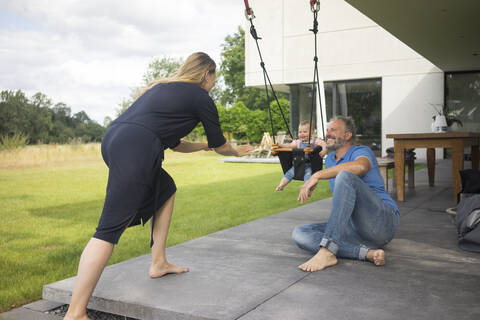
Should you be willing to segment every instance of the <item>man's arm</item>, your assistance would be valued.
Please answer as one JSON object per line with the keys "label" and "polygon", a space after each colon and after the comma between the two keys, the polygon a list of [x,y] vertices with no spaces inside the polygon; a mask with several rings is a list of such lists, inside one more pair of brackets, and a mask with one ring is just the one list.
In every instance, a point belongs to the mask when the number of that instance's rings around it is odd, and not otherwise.
{"label": "man's arm", "polygon": [[306,182],[302,186],[299,193],[298,200],[302,203],[308,200],[320,179],[328,179],[336,177],[339,172],[344,171],[348,171],[358,176],[362,176],[366,174],[371,168],[371,164],[367,157],[363,156],[359,156],[356,160],[349,162],[344,163],[325,169],[318,171]]}
{"label": "man's arm", "polygon": [[357,160],[336,165],[327,169],[324,169],[316,172],[312,177],[316,176],[315,177],[317,181],[321,179],[328,179],[336,177],[339,172],[343,171],[347,171],[352,173],[358,176],[362,176],[366,174],[371,168],[371,164],[367,157],[361,156],[356,159]]}

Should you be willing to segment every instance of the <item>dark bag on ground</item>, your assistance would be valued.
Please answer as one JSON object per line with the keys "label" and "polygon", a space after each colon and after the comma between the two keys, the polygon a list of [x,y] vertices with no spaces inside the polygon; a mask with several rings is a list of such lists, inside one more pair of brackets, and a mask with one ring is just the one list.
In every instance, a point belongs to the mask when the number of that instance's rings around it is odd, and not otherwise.
{"label": "dark bag on ground", "polygon": [[457,228],[459,243],[460,248],[467,251],[477,252],[480,253],[480,194],[476,194],[462,199],[457,206],[457,211],[455,221]]}
{"label": "dark bag on ground", "polygon": [[466,196],[473,194],[480,194],[480,170],[468,169],[464,170],[461,170],[460,172],[462,188],[460,192],[457,196],[457,203],[458,201],[459,203],[461,194],[468,195]]}

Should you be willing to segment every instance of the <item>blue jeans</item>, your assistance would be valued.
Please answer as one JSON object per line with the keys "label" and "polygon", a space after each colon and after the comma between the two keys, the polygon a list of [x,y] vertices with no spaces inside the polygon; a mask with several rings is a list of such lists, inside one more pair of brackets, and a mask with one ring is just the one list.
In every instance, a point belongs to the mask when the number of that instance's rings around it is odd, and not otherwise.
{"label": "blue jeans", "polygon": [[328,222],[303,225],[297,227],[293,230],[292,237],[295,243],[302,249],[315,253],[319,251],[320,247],[324,247],[339,257],[354,259],[365,260],[368,249],[380,249],[393,239],[396,230],[399,224],[399,214],[382,200],[355,174],[342,170],[336,177],[333,195],[333,201],[331,213]]}
{"label": "blue jeans", "polygon": [[[305,163],[305,167],[304,182],[305,182],[310,179],[310,178],[312,175],[312,169],[310,163]],[[293,166],[285,173],[284,177],[289,181],[291,181],[294,177],[294,168]]]}

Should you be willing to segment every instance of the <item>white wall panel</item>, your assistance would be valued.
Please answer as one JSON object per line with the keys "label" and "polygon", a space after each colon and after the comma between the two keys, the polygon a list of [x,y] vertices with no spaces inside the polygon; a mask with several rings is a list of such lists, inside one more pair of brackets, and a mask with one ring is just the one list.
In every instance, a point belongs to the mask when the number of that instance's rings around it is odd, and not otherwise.
{"label": "white wall panel", "polygon": [[[418,133],[431,132],[432,117],[435,113],[430,104],[443,103],[443,89],[444,77],[443,72],[434,72],[434,73],[414,75],[398,76],[390,76],[382,78],[382,146],[382,153],[387,148],[393,146],[393,139],[386,139],[385,135],[389,133]],[[416,150],[418,159],[426,160],[426,155],[425,149]],[[436,149],[436,157],[439,158],[443,155],[441,149]]]}

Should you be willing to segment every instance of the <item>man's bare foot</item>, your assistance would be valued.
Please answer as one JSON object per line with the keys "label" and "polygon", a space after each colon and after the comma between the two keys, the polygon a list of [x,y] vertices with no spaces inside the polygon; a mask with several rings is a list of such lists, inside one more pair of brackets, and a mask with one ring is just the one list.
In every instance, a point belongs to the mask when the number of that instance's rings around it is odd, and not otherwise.
{"label": "man's bare foot", "polygon": [[366,259],[373,263],[377,266],[381,266],[385,265],[386,261],[385,254],[384,250],[380,249],[376,249],[376,250],[369,249],[366,256]]}
{"label": "man's bare foot", "polygon": [[338,262],[336,256],[328,250],[323,247],[309,260],[303,264],[298,267],[307,272],[312,272],[322,270],[326,268],[337,264]]}
{"label": "man's bare foot", "polygon": [[154,266],[153,262],[150,267],[149,272],[150,277],[155,278],[161,277],[165,275],[166,274],[172,273],[179,274],[184,273],[189,271],[189,269],[184,267],[180,267],[166,262],[165,263],[159,264],[155,264]]}
{"label": "man's bare foot", "polygon": [[277,186],[275,190],[278,191],[282,191],[284,188],[285,187],[280,185],[278,186]]}

